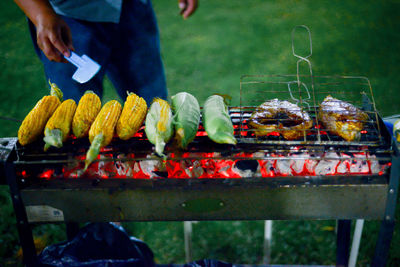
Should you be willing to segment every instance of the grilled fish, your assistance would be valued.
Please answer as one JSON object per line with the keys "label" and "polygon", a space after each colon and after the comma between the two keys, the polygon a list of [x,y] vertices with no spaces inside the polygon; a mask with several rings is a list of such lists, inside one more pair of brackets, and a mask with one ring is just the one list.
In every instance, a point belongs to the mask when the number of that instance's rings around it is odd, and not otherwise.
{"label": "grilled fish", "polygon": [[304,136],[304,131],[311,128],[313,124],[312,120],[307,112],[303,111],[298,105],[285,101],[281,101],[277,99],[273,99],[265,102],[256,108],[256,109],[252,114],[248,122],[249,127],[255,129],[255,136],[262,136],[267,135],[272,132],[279,132],[286,140],[294,140]]}
{"label": "grilled fish", "polygon": [[333,98],[332,96],[328,95],[323,101],[320,105],[319,109],[318,118],[321,123],[326,127],[328,131],[334,134],[338,135],[347,141],[356,141],[360,140],[361,136],[361,130],[363,129],[364,125],[368,118],[367,114],[348,102]]}

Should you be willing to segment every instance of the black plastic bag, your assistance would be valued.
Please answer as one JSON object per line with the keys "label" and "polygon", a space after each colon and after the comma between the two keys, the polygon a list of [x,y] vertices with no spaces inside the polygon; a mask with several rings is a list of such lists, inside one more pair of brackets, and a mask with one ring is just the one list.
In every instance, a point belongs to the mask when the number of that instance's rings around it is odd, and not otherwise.
{"label": "black plastic bag", "polygon": [[153,258],[153,253],[147,245],[142,241],[128,235],[123,228],[112,223],[91,223],[82,228],[76,236],[72,240],[53,245],[46,247],[38,257],[41,266],[52,267],[80,266],[85,267],[100,267],[105,266],[110,267],[135,266],[155,266]]}

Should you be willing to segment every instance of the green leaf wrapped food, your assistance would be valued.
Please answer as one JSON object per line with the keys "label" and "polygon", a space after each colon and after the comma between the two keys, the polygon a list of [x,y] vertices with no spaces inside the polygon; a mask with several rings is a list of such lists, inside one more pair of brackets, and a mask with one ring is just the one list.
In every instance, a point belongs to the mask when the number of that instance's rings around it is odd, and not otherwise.
{"label": "green leaf wrapped food", "polygon": [[155,145],[155,150],[158,155],[164,156],[163,152],[166,144],[173,136],[172,113],[171,108],[167,101],[157,98],[152,102],[152,103],[148,111],[145,122],[145,132],[148,139],[151,143]]}
{"label": "green leaf wrapped food", "polygon": [[224,144],[236,144],[237,142],[234,136],[234,130],[232,122],[228,112],[228,108],[224,101],[223,97],[219,95],[213,95],[208,97],[204,105],[203,110],[203,125],[210,139],[217,143]]}
{"label": "green leaf wrapped food", "polygon": [[193,141],[196,135],[198,128],[200,120],[200,107],[198,102],[196,98],[192,95],[185,92],[181,92],[171,97],[172,102],[171,102],[174,113],[174,117],[175,139],[177,144],[179,148],[183,149],[187,148],[188,144]]}

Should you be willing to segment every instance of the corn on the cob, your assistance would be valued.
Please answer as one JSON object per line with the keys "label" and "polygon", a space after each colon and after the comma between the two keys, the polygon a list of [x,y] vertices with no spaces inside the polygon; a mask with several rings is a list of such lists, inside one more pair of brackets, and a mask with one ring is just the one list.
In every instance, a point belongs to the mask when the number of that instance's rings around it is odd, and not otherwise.
{"label": "corn on the cob", "polygon": [[45,143],[44,151],[46,151],[51,145],[58,148],[62,147],[62,143],[66,140],[70,132],[72,120],[76,109],[76,104],[74,100],[68,99],[61,103],[61,104],[56,110],[47,123],[44,132],[45,137],[43,139]]}
{"label": "corn on the cob", "polygon": [[152,103],[147,114],[145,122],[145,132],[148,139],[151,143],[155,145],[155,150],[158,155],[163,155],[164,148],[166,144],[171,138],[173,134],[172,116],[172,112],[170,106],[167,101],[157,98],[152,102]]}
{"label": "corn on the cob", "polygon": [[80,100],[77,107],[72,123],[72,132],[77,138],[81,138],[87,136],[90,128],[101,108],[101,101],[99,97],[95,93],[91,91],[86,91]]}
{"label": "corn on the cob", "polygon": [[43,131],[47,122],[56,109],[60,104],[62,100],[62,93],[60,89],[54,84],[50,83],[51,86],[50,95],[45,96],[40,100],[39,100],[35,106],[28,114],[23,121],[18,131],[18,139],[21,145],[26,145],[35,141],[43,134]]}
{"label": "corn on the cob", "polygon": [[224,101],[224,97],[217,95],[213,95],[208,97],[204,105],[203,110],[203,125],[210,139],[217,143],[226,144],[236,144],[237,141],[233,134],[234,134],[234,130],[232,122],[228,112],[228,108]]}
{"label": "corn on the cob", "polygon": [[146,101],[142,98],[133,93],[128,93],[128,96],[126,100],[120,117],[117,124],[116,129],[117,134],[121,140],[127,140],[135,135],[144,121],[147,111],[147,106]]}
{"label": "corn on the cob", "polygon": [[198,102],[196,98],[192,95],[185,92],[181,92],[171,97],[172,102],[172,108],[174,112],[174,116],[175,138],[177,144],[180,149],[185,149],[190,142],[195,138],[198,128],[200,120],[200,107]]}
{"label": "corn on the cob", "polygon": [[91,145],[86,155],[85,166],[85,171],[92,161],[95,160],[100,151],[100,147],[101,148],[108,145],[111,141],[113,137],[116,125],[120,116],[122,107],[120,103],[115,100],[111,100],[104,105],[98,114],[95,120],[91,126],[89,132],[89,138]]}

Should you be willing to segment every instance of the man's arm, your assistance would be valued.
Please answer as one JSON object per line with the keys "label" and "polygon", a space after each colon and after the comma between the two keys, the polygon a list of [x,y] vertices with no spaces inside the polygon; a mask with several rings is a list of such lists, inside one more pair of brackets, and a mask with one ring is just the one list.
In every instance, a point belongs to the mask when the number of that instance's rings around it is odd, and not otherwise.
{"label": "man's arm", "polygon": [[73,50],[72,39],[70,29],[63,19],[62,19],[55,13],[48,0],[14,0],[16,3],[31,21],[32,21],[36,28],[37,36],[37,43],[39,47],[44,53],[49,60],[60,62],[64,62],[63,56],[70,56],[70,50]]}
{"label": "man's arm", "polygon": [[184,19],[186,19],[193,14],[196,10],[198,6],[198,0],[179,0],[179,7],[181,10],[181,15],[182,15]]}

